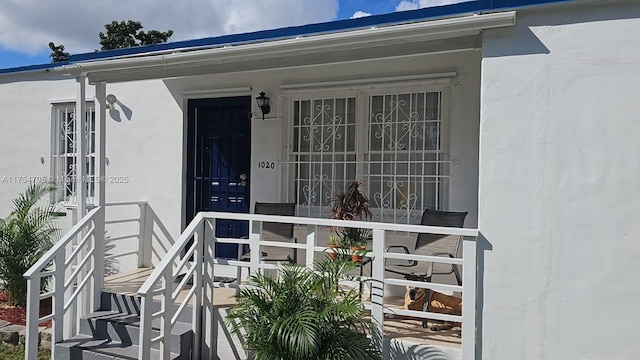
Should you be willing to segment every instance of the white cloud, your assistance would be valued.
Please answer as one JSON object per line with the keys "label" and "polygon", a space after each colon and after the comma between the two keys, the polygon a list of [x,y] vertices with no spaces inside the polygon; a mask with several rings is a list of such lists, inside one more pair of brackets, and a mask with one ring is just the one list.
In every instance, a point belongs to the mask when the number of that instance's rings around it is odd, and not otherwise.
{"label": "white cloud", "polygon": [[351,19],[353,19],[370,16],[373,14],[362,11],[356,11],[351,17]]}
{"label": "white cloud", "polygon": [[414,10],[419,8],[419,3],[415,1],[409,0],[402,0],[396,7],[395,11],[401,11]]}
{"label": "white cloud", "polygon": [[0,47],[28,54],[32,54],[49,50],[47,45],[51,40],[57,44],[63,44],[70,53],[89,52],[99,48],[98,32],[104,31],[104,25],[114,20],[140,20],[146,30],[154,29],[164,31],[170,29],[175,30],[171,41],[199,38],[224,34],[245,32],[333,20],[337,16],[338,0],[281,0],[275,1],[253,0],[139,0],[131,1],[111,0],[89,1],[65,0],[48,1],[34,0],[2,0],[2,10],[0,14]]}
{"label": "white cloud", "polygon": [[469,0],[402,0],[396,7],[396,11],[400,11],[413,10],[420,8],[431,7],[446,5],[458,3],[466,1],[471,1]]}

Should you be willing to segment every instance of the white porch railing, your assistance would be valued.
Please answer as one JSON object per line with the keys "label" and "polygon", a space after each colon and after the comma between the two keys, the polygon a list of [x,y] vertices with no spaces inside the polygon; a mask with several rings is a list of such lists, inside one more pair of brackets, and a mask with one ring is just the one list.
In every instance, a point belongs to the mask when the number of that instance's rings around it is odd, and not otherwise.
{"label": "white porch railing", "polygon": [[[37,359],[39,334],[38,330],[39,324],[53,319],[52,346],[52,357],[54,359],[55,343],[73,335],[79,325],[80,316],[96,309],[99,304],[100,294],[103,282],[103,274],[99,269],[103,269],[103,247],[98,245],[102,243],[104,231],[104,223],[100,220],[105,208],[97,207],[92,210],[75,225],[40,259],[24,275],[27,280],[27,300],[26,359]],[[52,310],[50,314],[40,317],[39,313],[40,301],[52,298]],[[44,278],[50,280],[49,291],[41,294],[41,282]],[[67,316],[67,321],[62,320]]]}
{"label": "white porch railing", "polygon": [[160,221],[152,207],[146,201],[135,201],[133,202],[118,202],[106,204],[105,239],[105,265],[107,274],[128,271],[137,268],[150,268],[158,265],[174,242],[168,231]]}
{"label": "white porch railing", "polygon": [[[216,288],[242,286],[238,276],[236,284],[214,282],[214,269],[216,265],[231,265],[239,268],[246,267],[252,275],[262,269],[278,269],[278,265],[260,262],[261,246],[294,248],[306,250],[305,265],[313,269],[316,252],[328,251],[325,246],[317,246],[319,227],[345,227],[346,221],[321,219],[264,215],[208,212],[198,213],[138,292],[141,297],[141,326],[145,329],[150,329],[153,320],[160,320],[160,335],[151,339],[151,331],[140,331],[140,359],[149,359],[151,344],[159,343],[162,359],[169,359],[171,330],[181,312],[191,305],[194,337],[194,358],[209,359],[215,358],[213,326],[214,322],[213,293]],[[372,258],[372,276],[364,279],[372,283],[370,311],[375,334],[384,334],[384,314],[388,313],[429,319],[462,322],[462,359],[474,359],[476,343],[475,317],[476,311],[476,241],[478,230],[470,229],[351,221],[349,227],[371,229],[373,236],[373,250],[366,255]],[[458,316],[436,313],[395,309],[384,305],[384,284],[402,286],[411,286],[442,291],[462,292],[463,316]],[[402,254],[385,252],[385,240],[387,233],[395,231],[417,233],[428,233],[463,236],[463,258],[454,258]],[[435,262],[463,266],[462,286],[385,278],[384,259],[396,259]],[[261,241],[262,222],[290,223],[307,226],[306,243],[294,243]],[[214,236],[216,219],[249,220],[250,239],[221,239]],[[215,243],[249,244],[250,262],[215,259]],[[159,297],[161,302],[160,310],[152,314],[152,303],[155,297]],[[190,280],[193,285],[186,296],[179,298],[180,292],[185,289]],[[175,289],[172,284],[182,275],[184,276]]]}
{"label": "white porch railing", "polygon": [[[49,320],[53,321],[52,338],[52,358],[54,358],[55,343],[77,335],[81,316],[94,311],[100,306],[100,294],[103,289],[104,277],[119,272],[158,265],[173,243],[173,239],[146,201],[132,202],[108,203],[103,208],[99,207],[94,208],[83,218],[78,221],[39,261],[24,274],[28,281],[26,349],[26,359],[33,359],[37,358],[39,325]],[[52,298],[52,312],[40,318],[39,311],[40,301]],[[40,282],[44,277],[49,279],[47,289],[41,294]],[[75,208],[69,207],[67,214],[68,218],[75,219]]]}

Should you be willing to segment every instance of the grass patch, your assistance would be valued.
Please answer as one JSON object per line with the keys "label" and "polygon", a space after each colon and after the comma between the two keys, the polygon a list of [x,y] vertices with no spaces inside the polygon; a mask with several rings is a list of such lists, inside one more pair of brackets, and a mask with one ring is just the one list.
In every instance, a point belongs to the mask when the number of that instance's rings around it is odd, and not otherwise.
{"label": "grass patch", "polygon": [[[0,342],[0,355],[3,360],[25,360],[25,348],[21,345],[17,346],[4,343]],[[40,349],[38,355],[38,360],[49,360],[52,358],[50,357],[51,353],[50,350],[46,349]]]}

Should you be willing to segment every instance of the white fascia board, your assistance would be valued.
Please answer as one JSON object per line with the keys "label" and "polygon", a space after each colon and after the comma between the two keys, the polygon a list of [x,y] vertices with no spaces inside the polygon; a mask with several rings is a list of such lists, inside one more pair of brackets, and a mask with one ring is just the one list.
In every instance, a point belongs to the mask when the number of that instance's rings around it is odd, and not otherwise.
{"label": "white fascia board", "polygon": [[419,81],[429,80],[433,81],[444,80],[448,83],[453,78],[457,77],[457,72],[453,71],[451,72],[400,76],[380,78],[371,78],[361,79],[343,80],[307,83],[284,84],[279,86],[281,90],[289,90],[294,91],[308,89],[347,86],[365,86],[373,84],[400,82]]}
{"label": "white fascia board", "polygon": [[379,46],[389,43],[434,40],[479,34],[481,30],[495,28],[513,26],[515,22],[515,11],[503,12],[459,17],[388,26],[279,40],[190,51],[153,54],[142,56],[104,60],[97,60],[66,65],[53,69],[55,71],[77,75],[86,75],[92,72],[109,72],[109,71],[158,67],[163,68],[226,63],[246,59],[257,59],[275,57],[283,54],[331,51],[356,47]]}

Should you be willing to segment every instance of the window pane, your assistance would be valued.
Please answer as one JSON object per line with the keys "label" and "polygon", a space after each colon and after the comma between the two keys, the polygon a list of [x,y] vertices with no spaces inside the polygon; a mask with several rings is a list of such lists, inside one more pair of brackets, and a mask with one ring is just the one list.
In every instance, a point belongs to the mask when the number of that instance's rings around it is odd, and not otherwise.
{"label": "window pane", "polygon": [[371,96],[370,101],[368,148],[369,159],[367,179],[371,190],[370,194],[373,205],[376,207],[375,220],[398,222],[415,223],[424,208],[441,209],[441,201],[442,181],[448,177],[443,172],[443,156],[441,147],[440,92],[417,92],[379,95]]}
{"label": "window pane", "polygon": [[[53,181],[57,184],[57,189],[55,193],[52,197],[52,202],[75,202],[76,188],[76,176],[77,172],[76,159],[76,154],[78,147],[77,131],[78,127],[76,123],[75,108],[75,104],[57,104],[53,106],[53,121],[54,137],[52,145],[52,157],[51,174]],[[94,107],[92,103],[88,103],[86,117],[84,127],[86,134],[86,150],[88,158],[85,167],[87,172],[87,176],[92,182],[86,184],[88,198],[87,201],[91,203],[95,190],[95,148],[95,140],[96,135],[95,130],[96,124]]]}
{"label": "window pane", "polygon": [[[295,167],[295,201],[303,211],[305,216],[324,216],[335,192],[343,187],[346,180],[355,178],[355,173],[356,111],[355,98],[327,98],[294,101],[293,141],[292,154],[296,160]],[[311,154],[304,158],[302,154]]]}
{"label": "window pane", "polygon": [[[344,187],[346,182],[357,177],[364,178],[374,210],[374,220],[402,223],[417,223],[423,208],[442,209],[443,190],[449,178],[449,162],[444,160],[441,137],[441,92],[392,92],[370,96],[368,113],[362,117],[369,120],[366,124],[356,124],[356,97],[337,98],[310,98],[293,102],[293,131],[292,158],[295,162],[295,195],[300,215],[326,217],[333,194]],[[356,159],[356,145],[357,141],[364,141],[366,151],[361,159]],[[366,126],[363,139],[358,139],[358,126]],[[364,172],[358,174],[358,163]]]}

